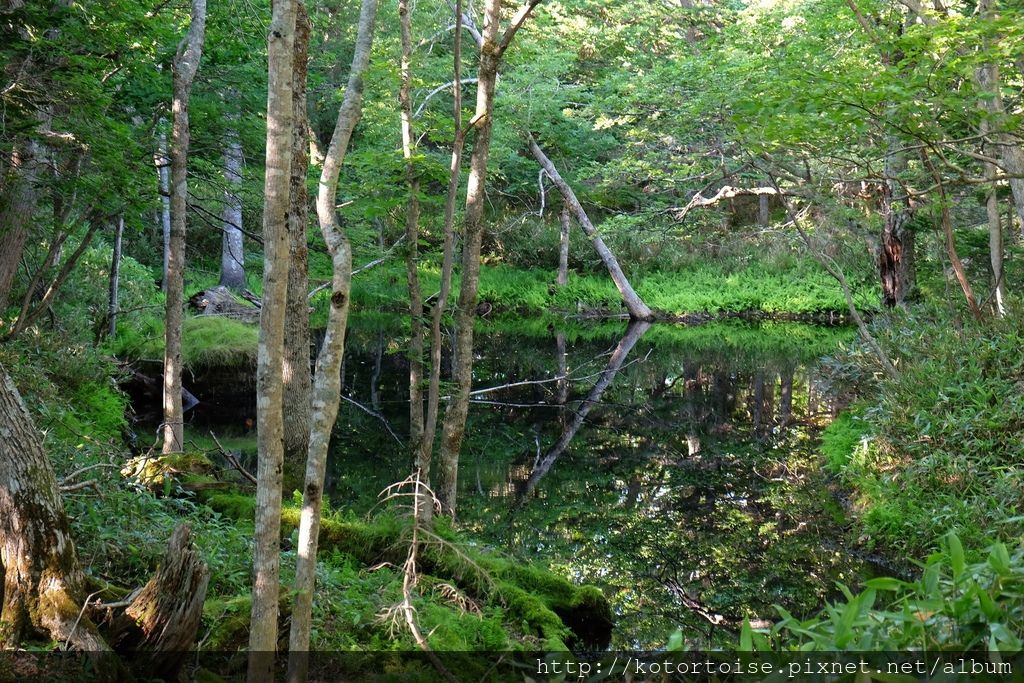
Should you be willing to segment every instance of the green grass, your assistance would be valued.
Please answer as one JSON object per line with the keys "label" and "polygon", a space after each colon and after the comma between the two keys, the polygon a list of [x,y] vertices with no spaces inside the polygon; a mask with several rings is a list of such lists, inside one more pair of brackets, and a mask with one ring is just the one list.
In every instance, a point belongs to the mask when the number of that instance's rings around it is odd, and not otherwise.
{"label": "green grass", "polygon": [[[196,316],[184,318],[182,339],[183,351],[182,356],[185,367],[222,366],[233,367],[255,363],[258,347],[258,326],[218,316]],[[128,359],[162,361],[164,352],[164,326],[162,320],[151,318],[134,328],[119,328],[119,335],[108,343],[109,350],[117,356]]]}

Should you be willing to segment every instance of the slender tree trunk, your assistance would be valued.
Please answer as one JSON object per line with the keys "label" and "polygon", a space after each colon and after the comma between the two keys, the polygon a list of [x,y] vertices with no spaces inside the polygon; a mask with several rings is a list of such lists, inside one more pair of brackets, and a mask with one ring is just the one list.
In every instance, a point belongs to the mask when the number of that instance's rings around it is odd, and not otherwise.
{"label": "slender tree trunk", "polygon": [[88,652],[106,652],[110,649],[88,618],[79,619],[84,593],[84,582],[54,473],[38,432],[13,382],[4,368],[0,365],[0,575],[3,579],[2,606],[0,613],[0,647],[7,649],[15,648],[23,636],[41,634],[58,643],[68,643],[76,649]]}
{"label": "slender tree trunk", "polygon": [[371,53],[378,0],[363,0],[350,75],[330,145],[324,158],[317,200],[317,212],[320,228],[332,258],[333,269],[331,302],[326,333],[317,360],[313,391],[313,408],[302,510],[300,520],[294,603],[292,609],[289,645],[290,656],[287,676],[290,683],[302,683],[307,677],[316,560],[326,464],[331,433],[337,416],[342,384],[342,364],[351,290],[352,258],[349,241],[338,220],[335,209],[338,178],[352,132],[361,114],[363,79]]}
{"label": "slender tree trunk", "polygon": [[769,203],[770,199],[767,194],[758,195],[758,223],[761,228],[767,228],[769,225]]}
{"label": "slender tree trunk", "polygon": [[499,27],[501,0],[487,0],[485,6],[486,24],[479,59],[476,112],[474,116],[476,135],[471,156],[463,230],[463,244],[461,282],[456,319],[457,325],[454,354],[453,375],[456,388],[446,410],[442,426],[442,436],[435,491],[444,513],[454,516],[457,491],[458,462],[465,430],[472,379],[473,326],[476,312],[482,239],[486,176],[492,130],[493,97],[498,65],[495,47]]}
{"label": "slender tree trunk", "polygon": [[560,175],[549,158],[543,152],[531,135],[528,140],[531,152],[563,196],[563,200],[572,211],[607,269],[611,278],[616,286],[632,319],[645,320],[653,320],[653,313],[631,286],[613,254],[606,246],[576,197],[573,191]]}
{"label": "slender tree trunk", "polygon": [[462,154],[465,138],[465,132],[462,127],[461,66],[461,44],[462,0],[456,0],[454,11],[455,25],[453,36],[453,62],[454,136],[444,216],[442,268],[439,294],[431,313],[431,346],[430,355],[431,365],[424,430],[420,446],[417,466],[424,481],[432,484],[431,467],[439,408],[442,343],[442,323],[450,294],[454,261],[454,232],[455,212],[459,186]]}
{"label": "slender tree trunk", "polygon": [[257,363],[257,400],[258,456],[255,525],[254,576],[250,626],[248,682],[255,683],[272,679],[278,636],[281,501],[284,452],[283,397],[284,327],[287,300],[289,257],[288,213],[293,137],[293,56],[296,16],[295,0],[274,0],[268,38],[268,86],[263,227],[264,257],[263,290]]}
{"label": "slender tree trunk", "polygon": [[625,333],[614,349],[605,368],[587,396],[576,410],[572,419],[564,429],[558,441],[538,462],[524,486],[520,495],[522,500],[532,494],[538,484],[568,447],[593,407],[598,404],[604,392],[611,384],[631,350],[652,324],[647,321],[632,320],[629,324]]}
{"label": "slender tree trunk", "polygon": [[[984,165],[984,174],[989,183],[986,201],[986,210],[988,219],[990,260],[993,282],[993,308],[997,317],[1003,317],[1006,313],[1006,303],[1007,289],[1003,267],[1003,242],[1001,221],[996,190],[997,169],[995,164],[987,162]],[[1003,123],[1004,109],[1000,89],[1000,75],[998,67],[993,64],[988,64],[976,69],[976,79],[980,88],[991,96],[983,98],[981,106],[987,115],[980,121],[980,132],[987,143],[994,127],[999,128]],[[992,136],[990,149],[1005,162],[1008,158],[1013,166],[1014,156],[1011,150],[1016,145],[1004,146],[1000,145],[1002,135],[996,134]],[[987,14],[990,10],[990,1],[982,2],[982,11]]]}
{"label": "slender tree trunk", "polygon": [[158,190],[160,197],[161,208],[159,214],[162,239],[163,255],[163,264],[161,286],[162,291],[167,292],[171,241],[171,208],[170,185],[170,158],[166,134],[161,132],[158,138],[158,149],[154,157],[154,161],[158,175]]}
{"label": "slender tree trunk", "polygon": [[121,213],[117,219],[117,225],[115,233],[109,283],[109,292],[108,315],[109,323],[108,332],[111,337],[115,336],[117,331],[117,320],[119,309],[119,284],[120,266],[122,254],[122,241],[124,226],[124,217]]}
{"label": "slender tree trunk", "polygon": [[558,266],[557,283],[559,287],[565,286],[568,282],[568,266],[570,222],[571,218],[568,206],[563,205],[559,215],[560,223],[559,260]]}
{"label": "slender tree trunk", "polygon": [[171,229],[167,273],[163,394],[163,453],[180,452],[183,448],[183,422],[181,372],[181,343],[184,299],[183,292],[187,195],[187,159],[190,137],[189,114],[188,108],[192,85],[201,60],[206,18],[206,0],[192,0],[191,22],[187,34],[178,46],[173,67],[172,136],[171,157]]}
{"label": "slender tree trunk", "polygon": [[225,202],[222,214],[222,247],[220,285],[238,291],[246,288],[242,223],[242,214],[241,193],[243,157],[241,143],[236,128],[239,115],[235,114],[227,117],[228,128],[224,135],[223,171],[225,186],[224,198]]}
{"label": "slender tree trunk", "polygon": [[308,247],[307,243],[308,209],[307,181],[309,166],[306,86],[310,24],[304,0],[298,0],[297,6],[293,72],[293,131],[288,222],[289,244],[288,297],[285,327],[284,406],[285,470],[289,486],[300,486],[308,449],[310,432],[312,377],[310,362],[309,304],[308,299]]}
{"label": "slender tree trunk", "polygon": [[792,407],[794,370],[790,367],[788,367],[780,373],[780,401],[778,414],[779,416],[779,426],[786,427],[790,423],[792,416]]}
{"label": "slender tree trunk", "polygon": [[471,157],[463,229],[463,245],[461,279],[456,319],[457,330],[453,353],[454,357],[453,372],[456,388],[446,411],[442,427],[441,449],[435,491],[444,512],[454,517],[455,512],[459,455],[465,431],[472,380],[473,326],[475,322],[478,290],[487,168],[493,124],[494,91],[501,57],[539,0],[528,0],[511,19],[511,23],[499,40],[499,26],[501,15],[501,0],[485,0],[485,26],[479,53],[476,112],[472,120],[476,133]]}
{"label": "slender tree trunk", "polygon": [[401,131],[403,155],[406,161],[406,174],[409,194],[406,205],[406,264],[409,295],[410,327],[409,357],[410,433],[409,441],[414,453],[419,454],[424,430],[424,409],[421,389],[423,365],[423,303],[418,274],[418,245],[419,200],[420,180],[413,158],[415,150],[415,136],[412,120],[411,85],[411,66],[412,44],[409,0],[399,0],[398,6],[402,51],[400,70],[401,78],[399,97],[401,112]]}

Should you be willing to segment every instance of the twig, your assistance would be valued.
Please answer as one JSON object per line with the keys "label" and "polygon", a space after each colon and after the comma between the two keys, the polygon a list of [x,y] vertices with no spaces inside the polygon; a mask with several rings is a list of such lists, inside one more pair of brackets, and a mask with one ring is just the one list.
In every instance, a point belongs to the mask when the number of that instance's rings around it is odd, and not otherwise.
{"label": "twig", "polygon": [[59,489],[62,493],[67,492],[71,492],[87,488],[93,488],[97,494],[101,493],[97,480],[91,479],[93,480],[87,480],[73,484],[67,485],[60,485]]}
{"label": "twig", "polygon": [[255,486],[258,480],[250,473],[244,469],[238,460],[236,455],[224,448],[212,430],[210,430],[210,434],[226,461]]}
{"label": "twig", "polygon": [[345,401],[355,406],[361,410],[381,421],[389,433],[401,447],[405,447],[402,441],[395,433],[386,419],[383,415],[367,407],[351,398],[346,396],[340,397]]}

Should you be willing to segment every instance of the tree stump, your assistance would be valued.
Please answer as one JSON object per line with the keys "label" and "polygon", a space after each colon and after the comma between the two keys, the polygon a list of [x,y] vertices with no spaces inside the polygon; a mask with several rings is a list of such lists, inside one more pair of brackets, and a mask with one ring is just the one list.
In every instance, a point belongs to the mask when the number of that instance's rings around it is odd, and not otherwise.
{"label": "tree stump", "polygon": [[107,639],[116,652],[129,655],[136,673],[145,677],[157,677],[167,680],[175,680],[184,661],[195,642],[202,615],[202,609],[209,580],[209,569],[193,545],[189,525],[180,524],[170,538],[165,558],[157,571],[123,612],[107,615]]}

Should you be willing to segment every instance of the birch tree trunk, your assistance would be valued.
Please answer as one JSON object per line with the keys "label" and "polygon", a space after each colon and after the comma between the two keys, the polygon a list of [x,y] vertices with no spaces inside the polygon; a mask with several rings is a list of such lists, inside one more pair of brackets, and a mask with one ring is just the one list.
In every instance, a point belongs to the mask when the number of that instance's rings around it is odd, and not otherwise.
{"label": "birch tree trunk", "polygon": [[183,278],[185,263],[185,243],[187,196],[187,159],[190,136],[189,115],[188,108],[192,85],[201,60],[206,18],[206,0],[192,0],[191,21],[188,31],[178,47],[173,65],[172,140],[171,151],[171,180],[172,190],[170,200],[171,220],[166,293],[165,344],[163,390],[163,453],[181,452],[183,445],[183,414],[181,396],[181,342],[184,299],[183,294]]}
{"label": "birch tree trunk", "polygon": [[0,646],[7,650],[16,647],[24,635],[43,635],[59,643],[68,643],[78,650],[89,652],[108,652],[110,648],[87,617],[78,620],[84,595],[84,582],[54,473],[38,432],[13,382],[4,368],[0,365],[0,574],[3,578],[2,607],[0,614]]}
{"label": "birch tree trunk", "polygon": [[108,332],[110,336],[116,335],[117,327],[117,318],[119,310],[119,284],[120,266],[122,254],[122,242],[124,226],[124,217],[122,213],[117,218],[109,282],[108,320],[109,318]]}
{"label": "birch tree trunk", "polygon": [[338,178],[352,132],[360,117],[364,75],[370,59],[378,0],[363,0],[350,75],[330,145],[324,158],[317,200],[317,213],[320,228],[332,258],[333,272],[328,324],[317,360],[313,389],[312,416],[299,534],[294,598],[289,645],[288,682],[301,683],[307,678],[315,571],[326,464],[331,434],[337,415],[341,392],[341,370],[349,307],[352,271],[351,246],[339,223],[335,209]]}
{"label": "birch tree trunk", "polygon": [[531,153],[561,193],[565,203],[575,215],[579,224],[589,239],[607,269],[623,300],[632,320],[653,320],[653,314],[632,287],[613,254],[600,237],[571,188],[560,175],[551,161],[544,153],[531,135],[528,139]]}
{"label": "birch tree trunk", "polygon": [[431,482],[431,468],[439,407],[442,342],[441,328],[450,295],[454,257],[454,232],[455,210],[460,180],[461,162],[465,136],[462,123],[461,67],[462,0],[457,0],[454,9],[453,56],[453,121],[454,135],[444,217],[442,269],[439,295],[431,313],[431,340],[430,361],[431,365],[424,430],[416,464],[424,481]]}
{"label": "birch tree trunk", "polygon": [[499,39],[499,26],[501,14],[501,0],[485,0],[485,24],[479,54],[476,112],[471,123],[476,131],[470,164],[465,213],[463,221],[463,246],[460,290],[456,320],[457,328],[454,353],[453,373],[456,388],[446,411],[442,427],[441,447],[435,491],[444,513],[455,516],[458,462],[465,430],[472,379],[473,326],[475,321],[479,280],[486,178],[493,123],[494,92],[498,69],[503,54],[539,0],[528,0],[512,17],[510,25]]}
{"label": "birch tree trunk", "polygon": [[308,122],[306,92],[310,24],[304,0],[297,0],[293,74],[293,109],[292,158],[288,220],[289,244],[288,301],[285,326],[284,405],[284,452],[286,477],[289,486],[300,486],[309,444],[311,404],[310,334],[309,327],[307,225],[309,216],[307,182],[309,165],[308,142]]}
{"label": "birch tree trunk", "polygon": [[272,679],[278,632],[280,549],[280,527],[284,434],[282,409],[283,398],[284,321],[287,302],[289,243],[287,216],[289,206],[293,112],[293,57],[296,11],[294,0],[274,0],[268,38],[268,85],[263,228],[264,254],[263,290],[257,363],[257,401],[258,455],[255,524],[254,577],[250,626],[248,680],[253,683]]}
{"label": "birch tree trunk", "polygon": [[161,208],[159,214],[159,222],[161,230],[163,253],[163,264],[161,286],[162,291],[167,292],[171,230],[170,185],[170,159],[166,134],[161,132],[158,138],[158,147],[157,152],[154,156],[154,163],[156,167],[158,176],[158,192],[160,196]]}
{"label": "birch tree trunk", "polygon": [[559,262],[558,264],[557,284],[560,288],[568,283],[568,265],[570,224],[571,218],[568,206],[563,205],[559,215],[560,223]]}
{"label": "birch tree trunk", "polygon": [[409,365],[410,427],[409,442],[415,454],[419,452],[424,430],[424,410],[421,387],[423,362],[423,303],[418,274],[418,246],[419,198],[420,182],[413,158],[415,141],[412,119],[411,86],[411,56],[412,52],[411,23],[409,0],[399,0],[398,7],[402,52],[400,68],[400,83],[399,98],[401,113],[401,131],[403,155],[406,161],[406,175],[409,195],[406,204],[406,265],[409,294],[410,340],[408,350]]}
{"label": "birch tree trunk", "polygon": [[227,116],[229,127],[224,134],[223,173],[226,186],[224,194],[225,203],[222,213],[222,247],[220,285],[238,291],[244,290],[246,286],[242,224],[241,190],[243,157],[242,148],[236,127],[238,118],[237,114]]}

